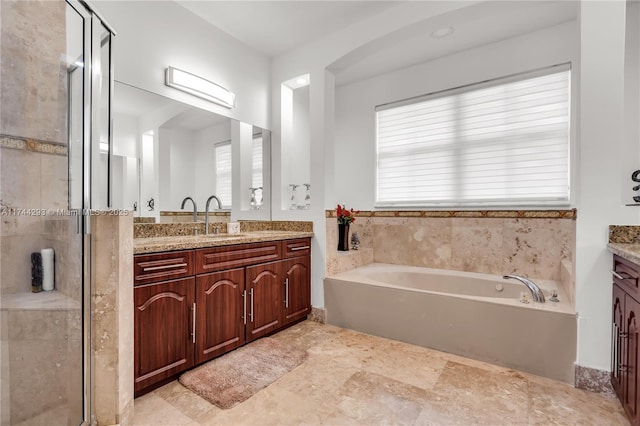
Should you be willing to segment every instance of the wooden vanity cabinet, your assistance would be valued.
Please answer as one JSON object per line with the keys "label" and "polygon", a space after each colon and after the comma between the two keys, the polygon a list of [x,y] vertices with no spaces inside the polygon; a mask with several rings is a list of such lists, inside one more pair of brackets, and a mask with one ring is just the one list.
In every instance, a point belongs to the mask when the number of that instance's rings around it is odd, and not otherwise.
{"label": "wooden vanity cabinet", "polygon": [[309,283],[311,282],[310,267],[310,257],[306,256],[288,260],[282,261],[282,268],[285,280],[285,290],[284,313],[283,321],[285,325],[295,322],[306,317],[311,311],[311,292]]}
{"label": "wooden vanity cabinet", "polygon": [[247,267],[246,270],[246,281],[248,302],[248,319],[246,325],[246,340],[250,341],[266,335],[280,328],[283,324],[283,311],[284,289],[281,267],[281,261]]}
{"label": "wooden vanity cabinet", "polygon": [[193,315],[195,279],[191,278],[181,279],[137,286],[134,290],[134,370],[135,380],[134,389],[136,393],[155,384],[161,383],[193,366]]}
{"label": "wooden vanity cabinet", "polygon": [[196,315],[195,364],[200,364],[245,344],[244,308],[245,309],[244,293],[245,283],[244,285],[245,272],[243,268],[201,275],[196,278]]}
{"label": "wooden vanity cabinet", "polygon": [[139,396],[172,379],[181,372],[232,350],[250,341],[272,333],[305,318],[311,312],[310,293],[310,238],[246,244],[134,256],[134,285],[135,395]]}
{"label": "wooden vanity cabinet", "polygon": [[611,379],[614,390],[619,398],[632,425],[640,425],[639,411],[640,407],[640,373],[638,369],[640,365],[639,328],[640,303],[638,299],[637,282],[640,275],[640,267],[616,255],[614,259],[613,280],[613,311],[612,352],[612,368]]}

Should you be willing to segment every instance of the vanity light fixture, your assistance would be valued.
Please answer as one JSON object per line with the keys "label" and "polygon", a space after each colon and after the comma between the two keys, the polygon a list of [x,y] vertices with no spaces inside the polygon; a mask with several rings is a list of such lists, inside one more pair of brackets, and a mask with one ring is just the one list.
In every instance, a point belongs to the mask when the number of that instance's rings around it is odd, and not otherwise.
{"label": "vanity light fixture", "polygon": [[198,76],[182,70],[172,67],[167,67],[165,75],[165,83],[166,85],[215,103],[228,108],[235,108],[235,94],[223,87],[217,84]]}

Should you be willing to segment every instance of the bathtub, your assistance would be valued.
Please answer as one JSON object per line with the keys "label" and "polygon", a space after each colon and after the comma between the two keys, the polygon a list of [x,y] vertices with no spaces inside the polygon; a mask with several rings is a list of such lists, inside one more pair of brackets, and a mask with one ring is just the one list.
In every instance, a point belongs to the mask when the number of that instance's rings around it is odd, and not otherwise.
{"label": "bathtub", "polygon": [[[378,336],[394,339],[524,371],[573,384],[576,349],[577,319],[574,308],[559,285],[553,281],[532,279],[544,292],[547,303],[533,303],[530,291],[521,283],[494,275],[375,263],[325,278],[324,283],[325,303],[327,323]],[[561,302],[550,302],[549,298],[555,288]],[[524,291],[530,303],[520,303],[520,297]]]}

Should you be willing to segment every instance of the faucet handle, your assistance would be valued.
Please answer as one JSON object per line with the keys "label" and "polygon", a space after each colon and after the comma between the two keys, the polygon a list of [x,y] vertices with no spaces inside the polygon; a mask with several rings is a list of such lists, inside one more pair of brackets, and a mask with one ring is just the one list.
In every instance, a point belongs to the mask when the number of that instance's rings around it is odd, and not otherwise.
{"label": "faucet handle", "polygon": [[551,296],[549,300],[549,301],[554,302],[559,302],[558,293],[556,289],[553,289],[551,292]]}

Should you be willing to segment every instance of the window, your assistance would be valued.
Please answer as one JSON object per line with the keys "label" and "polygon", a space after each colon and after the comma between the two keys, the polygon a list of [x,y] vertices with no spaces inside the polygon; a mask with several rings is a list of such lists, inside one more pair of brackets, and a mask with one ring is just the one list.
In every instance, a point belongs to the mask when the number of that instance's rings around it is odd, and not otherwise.
{"label": "window", "polygon": [[569,174],[570,70],[568,64],[526,74],[473,85],[382,106],[376,107],[377,146],[376,207],[404,206],[411,207],[466,206],[569,205]]}
{"label": "window", "polygon": [[232,200],[232,162],[231,145],[230,141],[215,144],[215,152],[216,194],[220,200],[223,208],[231,208]]}
{"label": "window", "polygon": [[253,136],[252,151],[252,182],[251,184],[253,188],[263,187],[263,142],[261,134],[257,134]]}

